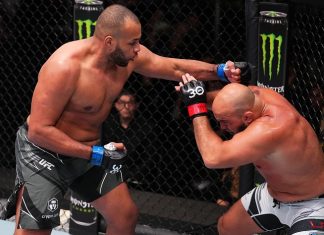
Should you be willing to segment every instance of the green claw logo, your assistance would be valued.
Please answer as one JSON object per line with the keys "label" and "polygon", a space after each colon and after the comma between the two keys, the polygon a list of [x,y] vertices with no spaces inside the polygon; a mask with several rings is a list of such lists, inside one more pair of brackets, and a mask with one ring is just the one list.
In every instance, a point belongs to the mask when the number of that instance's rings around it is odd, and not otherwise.
{"label": "green claw logo", "polygon": [[93,0],[84,0],[84,3],[87,4],[91,4],[95,1]]}
{"label": "green claw logo", "polygon": [[[76,20],[76,22],[78,26],[78,34],[79,38],[78,39],[88,38],[91,37],[92,33],[92,26],[94,26],[96,25],[96,21],[93,21],[89,19],[87,20]],[[84,37],[83,32],[83,28],[85,25],[85,30],[86,34],[85,37]]]}
{"label": "green claw logo", "polygon": [[[280,71],[281,59],[281,53],[283,38],[281,35],[276,36],[276,35],[272,33],[273,34],[260,34],[262,41],[262,65],[264,76],[266,72],[266,63],[268,63],[269,79],[271,81],[273,74],[272,75],[273,67],[273,63],[275,52],[275,46],[277,49],[277,60],[276,73],[278,77],[278,75]],[[268,56],[267,51],[268,47],[270,50],[269,49],[269,54]],[[267,43],[269,40],[269,46],[268,43]],[[267,60],[268,57],[268,62]]]}

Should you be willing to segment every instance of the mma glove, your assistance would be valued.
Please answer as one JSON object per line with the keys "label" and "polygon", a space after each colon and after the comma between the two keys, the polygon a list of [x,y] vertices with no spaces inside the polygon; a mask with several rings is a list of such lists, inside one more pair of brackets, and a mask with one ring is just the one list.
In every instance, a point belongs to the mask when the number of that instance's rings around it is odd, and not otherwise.
{"label": "mma glove", "polygon": [[92,150],[90,160],[89,159],[90,164],[94,165],[95,166],[100,166],[106,169],[111,173],[113,174],[120,171],[126,159],[127,151],[125,150],[117,150],[113,143],[112,142],[102,146],[92,146]]}
{"label": "mma glove", "polygon": [[193,80],[181,86],[181,95],[186,106],[187,106],[189,117],[192,119],[199,116],[207,116],[208,114],[206,94],[205,86],[203,82],[201,81]]}
{"label": "mma glove", "polygon": [[[241,76],[241,83],[247,85],[248,85],[249,82],[251,78],[251,68],[248,62],[234,62],[234,64],[235,68],[239,68],[241,71],[240,78]],[[228,83],[230,83],[225,73],[225,72],[227,69],[227,63],[225,64],[219,64],[217,68],[217,75],[221,81]]]}

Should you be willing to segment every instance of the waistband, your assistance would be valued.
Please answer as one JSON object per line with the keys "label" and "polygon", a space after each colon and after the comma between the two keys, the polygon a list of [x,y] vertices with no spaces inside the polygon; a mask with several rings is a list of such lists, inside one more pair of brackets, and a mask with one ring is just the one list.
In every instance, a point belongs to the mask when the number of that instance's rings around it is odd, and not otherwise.
{"label": "waistband", "polygon": [[[283,202],[278,200],[274,198],[273,200],[274,206],[272,207],[276,207],[278,205],[280,209],[280,204],[283,203],[283,204],[296,203],[305,201],[309,201],[307,200],[300,200],[289,202]],[[311,199],[308,200],[317,199],[324,198],[324,194],[322,194],[318,196]]]}
{"label": "waistband", "polygon": [[22,126],[27,130],[28,130],[28,126],[27,122],[24,122]]}

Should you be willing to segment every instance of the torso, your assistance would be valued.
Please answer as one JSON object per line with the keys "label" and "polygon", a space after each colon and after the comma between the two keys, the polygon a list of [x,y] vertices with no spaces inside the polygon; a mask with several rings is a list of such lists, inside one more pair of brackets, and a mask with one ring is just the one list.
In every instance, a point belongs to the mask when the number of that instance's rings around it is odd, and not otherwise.
{"label": "torso", "polygon": [[107,117],[111,109],[113,102],[120,92],[128,76],[124,71],[118,71],[112,75],[107,75],[85,67],[80,70],[82,70],[77,89],[71,98],[57,124],[57,127],[74,138],[82,142],[98,138],[98,130],[103,122]]}
{"label": "torso", "polygon": [[78,78],[75,90],[69,100],[56,123],[56,127],[73,139],[90,145],[97,143],[100,137],[100,131],[101,125],[108,115],[111,109],[113,102],[121,91],[131,72],[132,68],[128,67],[114,67],[105,71],[102,69],[95,68],[91,63],[92,58],[88,55],[87,40],[82,41],[72,42],[64,45],[53,54],[45,64],[44,66],[51,66],[51,61],[61,57],[67,57],[66,60],[75,60],[79,64],[78,68],[73,68],[73,72],[78,73]]}
{"label": "torso", "polygon": [[324,156],[319,144],[318,139],[309,123],[294,109],[292,105],[275,92],[267,89],[262,89],[254,87],[253,90],[267,105],[266,115],[262,116],[259,121],[267,123],[271,123],[269,127],[274,134],[273,144],[265,146],[269,154],[254,163],[256,167],[263,176],[267,182],[269,191],[272,196],[278,200],[283,201],[292,201],[309,199],[324,194]]}

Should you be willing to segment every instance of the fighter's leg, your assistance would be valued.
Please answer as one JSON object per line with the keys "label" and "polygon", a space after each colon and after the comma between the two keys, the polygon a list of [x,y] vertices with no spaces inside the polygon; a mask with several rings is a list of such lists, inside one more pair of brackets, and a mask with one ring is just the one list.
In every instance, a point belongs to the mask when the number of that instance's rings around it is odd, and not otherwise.
{"label": "fighter's leg", "polygon": [[318,197],[320,198],[315,198],[310,200],[297,202],[294,204],[290,205],[290,207],[294,207],[291,210],[294,217],[293,223],[288,231],[288,235],[308,235],[312,234],[317,235],[324,234],[324,194]]}
{"label": "fighter's leg", "polygon": [[256,233],[263,232],[263,231],[253,220],[247,212],[243,206],[241,201],[239,199],[224,215],[219,218],[217,228],[218,226],[218,231],[220,235],[231,235],[235,234],[246,235],[250,235]]}
{"label": "fighter's leg", "polygon": [[53,153],[30,142],[27,137],[27,132],[28,126],[25,124],[18,129],[15,145],[16,165],[16,184],[14,192],[8,201],[8,208],[16,208],[16,229],[15,234],[38,234],[36,235],[50,234],[52,228],[57,227],[60,223],[59,213],[61,202],[67,186],[65,182],[60,177],[59,167],[63,164],[58,157]]}
{"label": "fighter's leg", "polygon": [[23,188],[22,186],[18,192],[17,197],[16,210],[16,214],[15,219],[16,223],[14,235],[49,235],[51,234],[51,230],[47,229],[48,230],[42,230],[24,229],[20,229],[18,223],[20,218],[21,204],[23,200],[22,201],[24,187]]}
{"label": "fighter's leg", "polygon": [[129,235],[134,234],[137,219],[138,215],[138,211],[136,206],[131,197],[127,186],[125,183],[121,183],[116,187],[109,192],[105,194],[91,203],[96,209],[104,218],[107,224],[106,234],[113,235]]}

